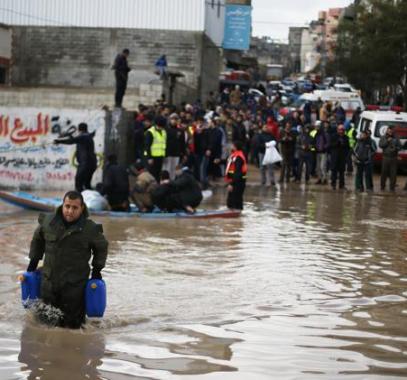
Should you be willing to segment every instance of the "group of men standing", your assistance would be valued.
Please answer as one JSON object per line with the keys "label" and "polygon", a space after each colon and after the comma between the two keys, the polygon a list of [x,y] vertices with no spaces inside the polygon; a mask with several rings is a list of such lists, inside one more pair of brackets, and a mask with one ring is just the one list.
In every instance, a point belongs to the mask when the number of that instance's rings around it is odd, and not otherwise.
{"label": "group of men standing", "polygon": [[[267,141],[276,140],[282,157],[280,183],[289,182],[291,178],[297,183],[301,182],[302,176],[305,175],[305,183],[308,184],[312,176],[317,178],[315,184],[324,185],[328,183],[328,174],[330,173],[330,184],[333,189],[345,189],[345,173],[352,174],[356,166],[355,183],[355,190],[360,191],[373,191],[373,183],[374,155],[378,148],[369,128],[362,130],[358,137],[353,123],[337,121],[337,115],[327,116],[324,121],[318,120],[312,123],[306,123],[303,116],[295,111],[285,117],[283,127],[276,133],[271,131],[267,123],[254,139],[259,155],[259,161],[263,185],[266,180],[265,172],[270,172],[271,184],[275,185],[273,166],[267,167],[261,163],[264,152],[264,146]],[[391,191],[395,191],[397,174],[398,154],[402,148],[401,142],[394,132],[394,127],[390,125],[379,141],[379,145],[383,153],[380,187],[383,192],[386,187],[387,178],[389,181],[389,187]],[[327,108],[323,107],[324,112],[327,112]]]}

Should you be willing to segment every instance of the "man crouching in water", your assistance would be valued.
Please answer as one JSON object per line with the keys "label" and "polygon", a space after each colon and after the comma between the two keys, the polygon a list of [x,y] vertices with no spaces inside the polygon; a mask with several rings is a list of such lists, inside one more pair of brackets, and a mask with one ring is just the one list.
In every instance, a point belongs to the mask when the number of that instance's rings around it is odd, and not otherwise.
{"label": "man crouching in water", "polygon": [[89,261],[92,256],[92,279],[102,279],[101,272],[105,265],[107,255],[108,243],[103,234],[102,226],[95,223],[88,218],[88,212],[81,193],[74,191],[69,191],[64,195],[63,203],[54,214],[39,214],[39,225],[35,231],[31,243],[29,256],[30,261],[27,271],[35,271],[39,262],[44,256],[41,285],[41,297],[44,304],[57,308],[62,312],[62,316],[56,321],[50,321],[46,314],[46,307],[37,309],[38,317],[41,321],[62,327],[73,328],[80,328],[85,321],[85,289],[90,272]]}
{"label": "man crouching in water", "polygon": [[182,210],[192,214],[201,202],[203,198],[201,188],[199,184],[195,179],[193,174],[188,167],[183,167],[178,166],[176,170],[176,180],[170,181],[169,173],[166,171],[161,172],[160,185],[152,192],[152,198],[155,205],[163,211],[170,212],[174,212]]}

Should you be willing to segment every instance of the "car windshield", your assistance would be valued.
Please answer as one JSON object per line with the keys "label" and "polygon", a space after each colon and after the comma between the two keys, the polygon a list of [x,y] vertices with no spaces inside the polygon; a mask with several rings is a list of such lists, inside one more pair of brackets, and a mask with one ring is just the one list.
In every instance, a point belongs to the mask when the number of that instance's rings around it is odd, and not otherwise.
{"label": "car windshield", "polygon": [[351,88],[347,87],[338,87],[336,88],[338,91],[345,92],[352,92]]}
{"label": "car windshield", "polygon": [[380,137],[384,135],[388,126],[393,126],[395,135],[401,139],[407,139],[407,122],[399,121],[380,121],[376,123],[375,131],[375,135],[376,137]]}

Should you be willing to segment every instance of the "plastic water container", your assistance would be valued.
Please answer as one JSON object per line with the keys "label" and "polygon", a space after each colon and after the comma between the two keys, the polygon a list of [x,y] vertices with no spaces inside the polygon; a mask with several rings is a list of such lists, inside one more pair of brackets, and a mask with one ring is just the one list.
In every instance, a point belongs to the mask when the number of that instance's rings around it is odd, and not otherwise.
{"label": "plastic water container", "polygon": [[21,285],[21,293],[22,303],[25,308],[29,308],[34,302],[40,298],[41,274],[41,270],[37,270],[33,272],[24,272],[19,278]]}
{"label": "plastic water container", "polygon": [[86,301],[86,313],[88,317],[103,317],[106,307],[106,285],[104,280],[92,279],[87,282],[85,297]]}

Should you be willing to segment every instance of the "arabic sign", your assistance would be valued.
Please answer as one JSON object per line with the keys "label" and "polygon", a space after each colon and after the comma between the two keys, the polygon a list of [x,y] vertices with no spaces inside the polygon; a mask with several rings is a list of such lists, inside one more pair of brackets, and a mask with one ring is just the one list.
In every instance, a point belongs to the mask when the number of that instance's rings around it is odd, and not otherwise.
{"label": "arabic sign", "polygon": [[250,46],[251,26],[251,6],[233,5],[226,5],[225,20],[225,25],[223,47],[224,49],[241,50],[248,50]]}
{"label": "arabic sign", "polygon": [[96,153],[99,159],[99,166],[93,177],[93,184],[100,181],[102,176],[101,167],[104,150],[105,126],[105,111],[95,110],[53,109],[25,108],[12,108],[0,107],[0,188],[21,188],[37,190],[66,190],[73,189],[76,170],[75,153],[76,145],[53,145],[53,140],[69,130],[74,130],[79,123],[84,122],[88,124],[89,132],[97,131],[94,139]]}

